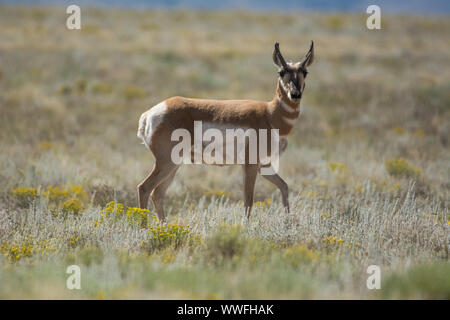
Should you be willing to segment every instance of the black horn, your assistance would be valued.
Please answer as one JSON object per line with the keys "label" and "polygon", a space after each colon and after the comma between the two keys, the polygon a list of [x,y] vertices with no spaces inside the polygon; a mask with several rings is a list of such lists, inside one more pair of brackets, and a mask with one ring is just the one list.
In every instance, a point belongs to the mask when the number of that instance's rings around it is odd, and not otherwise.
{"label": "black horn", "polygon": [[307,66],[311,65],[314,60],[314,43],[315,42],[311,41],[310,49],[306,55],[305,59],[302,63],[302,66],[309,67]]}
{"label": "black horn", "polygon": [[274,47],[273,56],[273,60],[276,65],[283,68],[287,69],[287,65],[279,49],[279,44],[280,43],[276,42]]}

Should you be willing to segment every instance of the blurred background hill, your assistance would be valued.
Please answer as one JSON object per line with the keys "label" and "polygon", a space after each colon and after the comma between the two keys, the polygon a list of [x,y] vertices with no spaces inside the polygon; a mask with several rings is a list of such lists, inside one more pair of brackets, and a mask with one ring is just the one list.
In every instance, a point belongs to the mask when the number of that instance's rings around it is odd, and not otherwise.
{"label": "blurred background hill", "polygon": [[195,0],[132,0],[128,1],[118,0],[80,0],[76,1],[62,0],[0,0],[0,3],[31,4],[36,5],[50,4],[55,5],[72,4],[98,6],[112,6],[128,8],[180,8],[203,9],[217,10],[218,9],[241,9],[263,11],[306,11],[329,12],[356,12],[365,11],[366,7],[372,4],[378,5],[383,8],[383,12],[392,13],[406,13],[420,15],[436,14],[441,15],[446,15],[450,14],[450,2],[445,0],[431,0],[427,1],[419,0],[383,0],[379,1],[363,0],[286,0],[282,1],[264,0],[229,0],[217,1]]}

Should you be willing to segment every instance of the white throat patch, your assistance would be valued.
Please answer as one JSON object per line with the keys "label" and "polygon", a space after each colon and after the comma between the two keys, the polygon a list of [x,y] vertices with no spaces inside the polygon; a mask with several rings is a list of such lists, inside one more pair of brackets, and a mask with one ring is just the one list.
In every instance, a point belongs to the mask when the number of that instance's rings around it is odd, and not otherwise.
{"label": "white throat patch", "polygon": [[[284,102],[280,96],[278,96],[278,100],[280,103],[283,109],[287,111],[288,112],[296,112],[299,110],[300,100],[298,100],[297,105],[295,108],[293,108],[289,106]],[[285,85],[281,79],[280,78],[281,86],[281,90],[283,90],[284,95],[288,96],[288,98],[291,102],[295,103],[292,99],[290,95],[290,93],[288,89],[286,89]]]}
{"label": "white throat patch", "polygon": [[278,100],[280,104],[284,110],[290,113],[298,112],[299,110],[299,103],[296,108],[293,108],[289,106],[279,97],[278,96]]}

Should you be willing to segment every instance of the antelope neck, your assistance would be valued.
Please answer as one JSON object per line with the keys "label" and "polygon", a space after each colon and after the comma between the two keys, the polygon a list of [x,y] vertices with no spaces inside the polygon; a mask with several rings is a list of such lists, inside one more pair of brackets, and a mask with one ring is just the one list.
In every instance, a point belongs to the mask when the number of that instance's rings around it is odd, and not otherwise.
{"label": "antelope neck", "polygon": [[286,104],[284,105],[288,107],[292,110],[288,110],[291,112],[297,112],[299,111],[300,99],[296,102],[292,101],[288,96],[282,84],[281,85],[281,80],[279,79],[277,84],[276,97],[280,102]]}
{"label": "antelope neck", "polygon": [[274,98],[269,105],[269,114],[271,126],[280,130],[280,135],[285,136],[289,134],[293,127],[299,115],[300,107],[299,109],[300,101],[296,103],[289,99],[279,80],[277,85],[277,89]]}

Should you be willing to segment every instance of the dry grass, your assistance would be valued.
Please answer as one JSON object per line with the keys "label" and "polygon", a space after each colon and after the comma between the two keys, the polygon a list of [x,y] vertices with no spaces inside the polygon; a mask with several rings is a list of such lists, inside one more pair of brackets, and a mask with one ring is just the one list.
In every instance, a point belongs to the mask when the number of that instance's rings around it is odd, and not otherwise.
{"label": "dry grass", "polygon": [[[401,16],[383,16],[383,31],[367,31],[363,15],[299,15],[238,12],[129,11],[82,9],[82,31],[65,30],[63,8],[32,8],[0,6],[0,146],[0,222],[1,276],[0,298],[304,298],[449,298],[450,286],[441,277],[448,272],[448,235],[450,86],[448,20]],[[245,222],[241,200],[241,169],[192,166],[181,168],[168,194],[166,203],[170,223],[177,225],[162,235],[153,234],[124,215],[101,216],[103,208],[114,199],[131,208],[136,205],[135,186],[152,167],[152,156],[136,139],[137,121],[143,110],[172,95],[208,98],[241,98],[270,100],[275,90],[276,74],[270,58],[273,42],[279,41],[284,55],[295,60],[304,55],[312,38],[316,45],[316,61],[310,69],[301,117],[281,161],[280,173],[290,184],[292,215],[283,214],[277,189],[258,178],[255,201],[260,201],[250,222]],[[82,265],[82,290],[76,292],[65,289],[65,268],[72,263]],[[365,286],[367,265],[382,266],[382,292],[369,291]],[[69,193],[73,186],[81,186],[81,195]]]}

